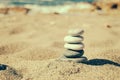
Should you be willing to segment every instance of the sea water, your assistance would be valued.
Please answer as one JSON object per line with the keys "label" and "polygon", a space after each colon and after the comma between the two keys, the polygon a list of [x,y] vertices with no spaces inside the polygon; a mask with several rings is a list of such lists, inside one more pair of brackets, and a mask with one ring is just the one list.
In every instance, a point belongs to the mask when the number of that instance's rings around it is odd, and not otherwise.
{"label": "sea water", "polygon": [[94,1],[95,0],[0,0],[0,3],[11,4],[19,6],[29,4],[33,4],[34,6],[34,4],[39,5],[43,6],[41,5],[46,6],[54,6],[67,4],[71,3],[84,2],[90,2],[90,3]]}

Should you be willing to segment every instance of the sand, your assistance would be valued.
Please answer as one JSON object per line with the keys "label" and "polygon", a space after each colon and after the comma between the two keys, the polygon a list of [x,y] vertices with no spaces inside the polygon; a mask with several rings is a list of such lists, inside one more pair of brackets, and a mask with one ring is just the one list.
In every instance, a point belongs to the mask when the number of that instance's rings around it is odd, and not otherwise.
{"label": "sand", "polygon": [[[38,13],[40,14],[30,15],[23,15],[19,14],[9,15],[4,15],[0,16],[0,63],[8,65],[16,69],[23,76],[22,80],[120,80],[120,26],[119,22],[120,20],[120,16],[119,14],[103,15],[99,15],[95,13],[82,13],[76,14],[78,13],[72,14],[73,13],[61,14],[42,14]],[[76,63],[59,61],[58,59],[63,53],[65,49],[63,47],[64,43],[63,38],[67,35],[67,31],[72,28],[83,28],[85,31],[84,35],[83,35],[85,39],[84,41],[85,47],[84,52],[85,50],[85,56],[90,60],[86,63]]]}

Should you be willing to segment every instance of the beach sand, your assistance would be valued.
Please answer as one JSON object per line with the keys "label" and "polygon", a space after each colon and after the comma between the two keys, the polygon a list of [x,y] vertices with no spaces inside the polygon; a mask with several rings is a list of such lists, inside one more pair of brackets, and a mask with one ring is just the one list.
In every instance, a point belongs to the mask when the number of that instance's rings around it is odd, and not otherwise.
{"label": "beach sand", "polygon": [[[5,64],[10,66],[14,68],[23,76],[22,80],[120,80],[120,26],[120,16],[119,14],[105,15],[101,15],[94,13],[82,13],[76,14],[78,13],[72,14],[73,13],[59,14],[44,14],[38,13],[40,14],[30,15],[15,14],[13,15],[4,15],[0,16],[0,64]],[[76,63],[59,61],[58,58],[63,54],[65,49],[63,48],[64,43],[63,38],[67,35],[67,31],[72,28],[81,28],[85,30],[84,37],[85,51],[84,55],[90,60],[86,63]]]}

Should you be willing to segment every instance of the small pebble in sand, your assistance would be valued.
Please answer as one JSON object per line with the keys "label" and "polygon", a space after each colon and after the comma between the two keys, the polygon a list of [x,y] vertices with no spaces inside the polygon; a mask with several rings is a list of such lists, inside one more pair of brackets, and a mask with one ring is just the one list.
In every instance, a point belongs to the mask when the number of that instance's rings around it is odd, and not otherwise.
{"label": "small pebble in sand", "polygon": [[0,70],[5,70],[7,66],[2,64],[0,64]]}
{"label": "small pebble in sand", "polygon": [[112,28],[112,26],[110,25],[106,25],[107,28]]}

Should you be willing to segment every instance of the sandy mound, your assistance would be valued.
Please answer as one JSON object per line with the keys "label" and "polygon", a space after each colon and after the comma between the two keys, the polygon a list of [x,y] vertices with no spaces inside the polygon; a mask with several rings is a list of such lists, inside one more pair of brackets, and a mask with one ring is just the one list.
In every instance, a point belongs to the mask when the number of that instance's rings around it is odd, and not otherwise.
{"label": "sandy mound", "polygon": [[[69,13],[67,14],[47,14],[25,15],[12,15],[0,16],[0,22],[1,20],[0,27],[0,63],[6,64],[11,66],[15,68],[17,70],[23,75],[23,79],[21,80],[89,80],[87,79],[94,80],[120,80],[120,75],[119,77],[120,71],[120,48],[119,50],[120,44],[120,33],[119,14],[112,15],[106,16],[108,15],[100,15],[93,13],[87,13],[81,14],[83,13],[73,14]],[[85,45],[85,56],[87,56],[89,60],[89,61],[85,63],[81,63],[77,64],[78,63],[62,62],[58,60],[57,59],[63,54],[64,50],[63,46],[64,44],[63,39],[64,37],[67,33],[68,29],[73,28],[79,27],[84,29],[85,31],[84,37],[85,37],[84,43]]]}
{"label": "sandy mound", "polygon": [[0,64],[0,80],[21,80],[22,79],[22,75],[20,74],[14,69],[6,65]]}

